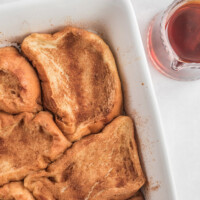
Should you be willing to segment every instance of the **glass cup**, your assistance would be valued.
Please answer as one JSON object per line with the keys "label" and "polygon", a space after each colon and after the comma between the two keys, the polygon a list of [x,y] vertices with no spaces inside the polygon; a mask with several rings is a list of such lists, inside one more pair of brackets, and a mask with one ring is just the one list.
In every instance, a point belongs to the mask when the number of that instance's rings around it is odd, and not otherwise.
{"label": "glass cup", "polygon": [[172,47],[169,40],[168,35],[167,25],[170,18],[175,12],[179,8],[185,4],[194,3],[200,5],[200,1],[194,0],[191,1],[187,0],[176,0],[164,11],[156,15],[152,21],[151,21],[148,33],[148,37],[147,46],[150,57],[155,67],[163,74],[173,79],[180,80],[184,80],[186,81],[200,79],[200,63],[188,61],[186,61],[181,58],[177,54]]}

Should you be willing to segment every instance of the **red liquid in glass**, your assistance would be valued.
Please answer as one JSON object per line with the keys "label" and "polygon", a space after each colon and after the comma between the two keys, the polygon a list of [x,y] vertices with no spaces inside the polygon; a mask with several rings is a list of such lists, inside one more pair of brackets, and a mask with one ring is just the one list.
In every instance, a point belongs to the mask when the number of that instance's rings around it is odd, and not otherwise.
{"label": "red liquid in glass", "polygon": [[168,33],[168,35],[169,41],[174,51],[181,59],[182,60],[186,62],[191,62],[200,63],[200,4],[198,3],[188,3],[178,8],[170,18],[166,26]]}

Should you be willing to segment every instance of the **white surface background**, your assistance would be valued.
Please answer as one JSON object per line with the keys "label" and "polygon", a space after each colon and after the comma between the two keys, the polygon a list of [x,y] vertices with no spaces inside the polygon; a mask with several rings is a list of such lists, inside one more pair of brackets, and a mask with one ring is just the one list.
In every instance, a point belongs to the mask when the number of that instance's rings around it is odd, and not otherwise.
{"label": "white surface background", "polygon": [[[159,73],[156,69],[154,69],[148,56],[149,66],[161,114],[167,141],[166,142],[168,150],[170,163],[172,168],[172,174],[174,178],[178,197],[178,200],[200,200],[200,81],[182,82],[176,81],[168,78]],[[149,23],[153,16],[158,12],[166,8],[173,0],[132,0],[138,21],[145,49],[147,54],[146,45],[147,31]],[[162,200],[162,196],[161,198],[158,200]]]}

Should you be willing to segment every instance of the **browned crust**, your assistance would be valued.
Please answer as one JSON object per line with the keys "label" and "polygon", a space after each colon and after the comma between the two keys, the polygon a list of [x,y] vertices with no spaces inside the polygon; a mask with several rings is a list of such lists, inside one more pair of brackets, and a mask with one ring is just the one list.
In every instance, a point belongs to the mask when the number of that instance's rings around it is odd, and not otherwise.
{"label": "browned crust", "polygon": [[6,184],[11,181],[15,181],[22,180],[25,176],[34,171],[46,168],[48,164],[59,157],[71,144],[64,136],[55,124],[51,114],[47,112],[41,112],[36,115],[29,113],[23,113],[15,116],[4,113],[0,113],[0,185]]}
{"label": "browned crust", "polygon": [[133,125],[130,117],[120,116],[113,121],[108,125],[105,128],[101,133],[88,136],[77,142],[69,149],[65,153],[62,157],[48,167],[47,172],[43,171],[39,173],[35,173],[29,176],[25,180],[25,185],[33,194],[38,200],[42,200],[43,196],[51,200],[58,199],[63,200],[69,198],[69,199],[106,200],[123,200],[133,195],[141,188],[145,181],[145,179],[140,164],[136,145],[133,136]]}
{"label": "browned crust", "polygon": [[8,113],[15,114],[23,112],[37,112],[42,109],[41,104],[41,93],[39,80],[34,70],[25,58],[21,56],[17,50],[13,47],[5,47],[0,49],[0,111],[4,111]]}
{"label": "browned crust", "polygon": [[[24,40],[22,44],[22,50],[26,56],[30,59],[38,71],[40,79],[42,82],[42,87],[44,95],[44,106],[55,114],[57,124],[69,140],[75,141],[86,135],[100,131],[104,126],[121,113],[122,107],[122,96],[121,85],[116,66],[114,58],[108,46],[100,37],[95,34],[82,29],[71,27],[66,27],[65,29],[52,35],[48,34],[32,34],[26,38]],[[55,62],[55,57],[59,57],[61,60],[61,54],[64,54],[71,63],[74,61],[74,56],[70,57],[70,53],[67,52],[70,47],[70,39],[67,39],[68,45],[66,45],[64,39],[73,33],[77,37],[81,37],[83,41],[86,41],[88,46],[92,46],[99,55],[95,54],[95,59],[98,59],[98,55],[100,56],[100,61],[95,63],[103,62],[107,66],[107,70],[104,65],[98,67],[109,71],[104,76],[108,76],[109,81],[104,81],[103,74],[100,80],[96,81],[97,87],[93,84],[80,83],[82,81],[71,76],[69,77],[73,88],[71,91],[65,91],[64,93],[73,99],[76,98],[75,102],[70,105],[74,115],[67,113],[66,109],[62,109],[58,104],[59,99],[58,95],[54,95],[55,89],[50,85],[51,79],[48,75],[46,66],[40,56],[42,47],[39,46],[39,43],[42,46],[47,40],[50,44],[61,39],[61,43],[55,44],[60,47],[56,54],[52,53],[52,49],[45,50],[42,54],[53,56]],[[100,98],[107,94],[101,91],[103,87],[113,95],[105,98],[100,106],[96,105],[93,105],[94,109],[89,113],[90,107],[89,105],[95,102],[101,101]],[[87,102],[87,96],[84,96],[86,89],[91,91],[92,95],[94,96],[90,103]],[[70,69],[70,74],[74,73],[81,78],[81,71]],[[34,49],[31,42],[39,42],[37,49]],[[73,109],[78,106],[82,106],[78,114]],[[67,60],[61,64],[63,69],[69,67],[64,64]],[[72,52],[76,53],[80,51],[76,47]],[[96,76],[99,73],[88,73],[92,76]],[[101,95],[97,94],[99,89],[102,93]],[[63,80],[63,84],[66,84],[66,80]],[[65,50],[59,50],[63,48],[68,48]],[[99,114],[93,115],[97,113],[99,108]],[[95,87],[96,92],[92,91]],[[64,92],[60,91],[61,95]],[[83,69],[87,68],[87,66]]]}
{"label": "browned crust", "polygon": [[22,182],[14,182],[7,184],[2,187],[0,187],[0,199],[3,200],[35,200],[35,199],[29,191],[25,188],[24,187]]}

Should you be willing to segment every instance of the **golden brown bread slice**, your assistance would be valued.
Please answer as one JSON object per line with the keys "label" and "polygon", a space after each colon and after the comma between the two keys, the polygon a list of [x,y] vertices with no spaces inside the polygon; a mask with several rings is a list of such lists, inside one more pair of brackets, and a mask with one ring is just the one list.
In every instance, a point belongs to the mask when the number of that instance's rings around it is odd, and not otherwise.
{"label": "golden brown bread slice", "polygon": [[8,184],[7,184],[2,187],[0,187],[0,200],[35,200],[35,199],[29,191],[25,188],[24,187],[22,182],[13,182]]}
{"label": "golden brown bread slice", "polygon": [[11,181],[15,181],[23,179],[27,175],[31,172],[37,170],[46,168],[49,163],[54,160],[58,158],[71,143],[67,140],[58,128],[54,122],[50,113],[46,112],[41,112],[36,115],[29,113],[23,113],[15,116],[3,113],[0,113],[0,186]]}
{"label": "golden brown bread slice", "polygon": [[143,195],[141,191],[139,191],[135,194],[133,194],[135,195],[127,200],[144,200],[144,199]]}
{"label": "golden brown bread slice", "polygon": [[0,48],[0,111],[4,111],[8,113],[15,114],[23,112],[36,112],[42,109],[41,104],[41,92],[40,87],[39,80],[34,70],[26,59],[20,55],[18,51],[13,47],[7,47],[3,48]]}
{"label": "golden brown bread slice", "polygon": [[68,199],[73,200],[123,200],[129,198],[137,192],[141,188],[145,181],[145,179],[140,164],[138,156],[137,147],[134,139],[133,126],[132,120],[129,117],[121,116],[114,120],[104,128],[102,132],[98,134],[88,136],[73,144],[73,146],[66,151],[62,157],[61,157],[49,166],[46,171],[42,171],[39,173],[34,173],[26,177],[25,180],[24,185],[32,192],[36,199],[41,200],[64,200]]}
{"label": "golden brown bread slice", "polygon": [[122,106],[122,97],[121,86],[114,58],[109,48],[100,37],[95,34],[82,29],[68,27],[63,30],[52,35],[50,34],[32,34],[26,38],[24,40],[21,47],[23,52],[32,62],[38,71],[40,80],[42,81],[43,99],[44,106],[55,114],[57,124],[64,134],[72,141],[80,139],[81,137],[90,133],[95,133],[102,129],[104,125],[120,114]]}

